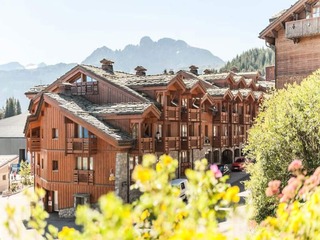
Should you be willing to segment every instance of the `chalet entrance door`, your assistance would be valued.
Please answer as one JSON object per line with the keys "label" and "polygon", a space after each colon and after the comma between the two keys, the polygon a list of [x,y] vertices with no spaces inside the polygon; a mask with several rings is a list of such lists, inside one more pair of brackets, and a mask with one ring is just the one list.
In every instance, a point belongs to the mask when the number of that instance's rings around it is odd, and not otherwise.
{"label": "chalet entrance door", "polygon": [[180,175],[179,173],[180,178],[182,177],[186,177],[185,173],[186,169],[191,168],[192,168],[190,159],[189,155],[187,151],[184,151],[180,152]]}

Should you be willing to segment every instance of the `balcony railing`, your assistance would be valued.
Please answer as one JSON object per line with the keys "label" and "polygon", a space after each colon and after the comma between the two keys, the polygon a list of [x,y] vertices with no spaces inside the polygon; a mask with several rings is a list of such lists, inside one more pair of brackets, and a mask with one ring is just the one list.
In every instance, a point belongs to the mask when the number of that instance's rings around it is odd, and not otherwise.
{"label": "balcony railing", "polygon": [[214,141],[213,143],[213,147],[218,148],[225,147],[229,146],[229,137],[227,136],[216,136],[212,138],[215,140]]}
{"label": "balcony railing", "polygon": [[201,147],[201,141],[202,137],[200,136],[191,136],[187,137],[181,137],[181,149],[183,150],[196,149],[200,149]]}
{"label": "balcony railing", "polygon": [[68,154],[79,153],[88,153],[93,154],[97,153],[97,139],[95,138],[67,138],[67,146],[66,150]]}
{"label": "balcony railing", "polygon": [[235,146],[235,145],[238,146],[239,144],[239,136],[237,135],[233,136],[232,137],[232,145]]}
{"label": "balcony railing", "polygon": [[239,123],[239,114],[237,113],[232,113],[232,123],[236,124]]}
{"label": "balcony railing", "polygon": [[71,87],[71,93],[74,95],[97,95],[99,92],[98,85],[98,81],[94,81],[90,82],[84,82],[74,83]]}
{"label": "balcony railing", "polygon": [[74,170],[74,183],[79,183],[94,184],[94,171],[92,170]]}
{"label": "balcony railing", "polygon": [[318,17],[316,18],[304,19],[288,22],[286,22],[286,38],[291,39],[311,36],[318,35],[320,34],[320,18]]}
{"label": "balcony railing", "polygon": [[221,112],[221,114],[219,115],[221,115],[220,119],[221,123],[228,123],[228,113],[226,112]]}
{"label": "balcony railing", "polygon": [[153,138],[141,138],[139,146],[138,145],[139,151],[140,151],[144,153],[150,153],[154,152],[153,142],[154,144]]}
{"label": "balcony railing", "polygon": [[250,124],[251,122],[251,115],[249,114],[244,114],[244,124]]}
{"label": "balcony railing", "polygon": [[178,107],[166,106],[165,109],[165,113],[164,118],[167,120],[174,120],[178,121],[180,118],[180,108]]}
{"label": "balcony railing", "polygon": [[201,111],[200,109],[184,108],[182,108],[181,115],[181,119],[185,121],[191,121],[195,122],[195,121],[199,122],[200,121]]}
{"label": "balcony railing", "polygon": [[31,152],[39,152],[41,149],[40,138],[38,137],[34,138],[36,137],[30,137],[32,138],[28,138],[28,145],[30,149]]}
{"label": "balcony railing", "polygon": [[165,149],[168,150],[179,150],[180,148],[180,137],[165,137]]}

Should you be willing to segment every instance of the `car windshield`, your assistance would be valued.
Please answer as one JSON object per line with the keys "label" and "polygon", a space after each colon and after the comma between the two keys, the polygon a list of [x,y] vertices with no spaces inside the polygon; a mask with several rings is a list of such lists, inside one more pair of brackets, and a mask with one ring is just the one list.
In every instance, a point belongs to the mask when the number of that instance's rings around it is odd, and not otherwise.
{"label": "car windshield", "polygon": [[240,158],[235,161],[239,163],[240,162],[245,162],[245,158]]}

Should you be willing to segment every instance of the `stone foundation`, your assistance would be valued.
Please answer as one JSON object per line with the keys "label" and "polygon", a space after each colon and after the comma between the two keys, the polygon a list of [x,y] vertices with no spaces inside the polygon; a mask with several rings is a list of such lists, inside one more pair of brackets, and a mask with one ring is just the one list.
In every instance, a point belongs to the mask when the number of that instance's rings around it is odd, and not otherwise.
{"label": "stone foundation", "polygon": [[60,209],[59,212],[59,217],[62,218],[71,218],[75,217],[75,209],[73,208],[67,208],[65,209]]}

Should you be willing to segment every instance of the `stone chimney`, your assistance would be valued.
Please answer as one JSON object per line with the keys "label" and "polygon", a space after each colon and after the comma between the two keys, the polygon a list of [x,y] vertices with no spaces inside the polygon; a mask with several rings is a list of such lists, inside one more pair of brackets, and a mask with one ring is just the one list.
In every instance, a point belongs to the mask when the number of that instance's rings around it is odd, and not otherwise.
{"label": "stone chimney", "polygon": [[205,75],[211,74],[215,73],[213,71],[209,69],[205,69],[204,72]]}
{"label": "stone chimney", "polygon": [[107,72],[112,74],[114,73],[113,68],[113,64],[114,62],[110,60],[104,59],[103,58],[100,62],[101,64],[101,68]]}
{"label": "stone chimney", "polygon": [[198,75],[198,67],[197,67],[193,65],[192,64],[189,68],[191,73],[196,74],[194,75]]}
{"label": "stone chimney", "polygon": [[136,71],[136,75],[139,76],[146,76],[146,73],[147,69],[145,69],[145,68],[141,66],[137,66],[134,70]]}
{"label": "stone chimney", "polygon": [[169,71],[169,75],[174,75],[174,71],[172,69],[170,70]]}

